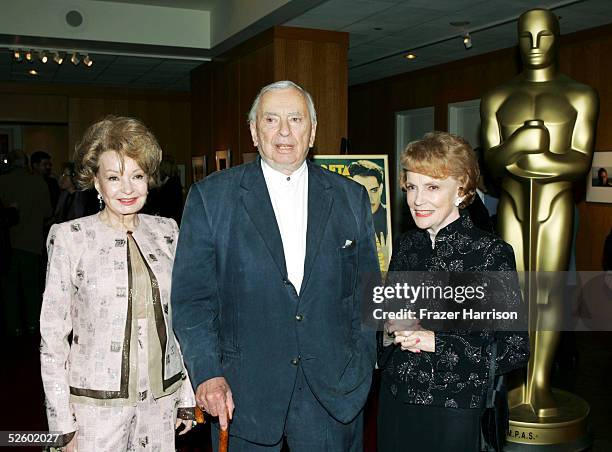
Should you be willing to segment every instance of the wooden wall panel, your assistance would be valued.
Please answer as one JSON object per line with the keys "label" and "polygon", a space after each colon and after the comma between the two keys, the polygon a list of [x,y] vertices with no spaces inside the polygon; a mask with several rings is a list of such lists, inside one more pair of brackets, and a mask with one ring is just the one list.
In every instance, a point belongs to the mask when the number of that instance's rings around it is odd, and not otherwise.
{"label": "wooden wall panel", "polygon": [[[212,112],[212,78],[213,74],[207,65],[202,65],[191,71],[191,115],[190,119],[191,127],[191,156],[198,156],[207,155],[210,150],[212,133],[214,126],[211,126],[213,117]],[[193,182],[193,175],[191,169],[191,164],[188,164],[189,181]]]}
{"label": "wooden wall panel", "polygon": [[[199,153],[207,155],[209,172],[214,169],[215,151],[230,148],[232,165],[242,164],[242,153],[255,151],[246,117],[256,95],[263,86],[278,80],[290,79],[304,86],[313,96],[317,109],[319,120],[316,144],[318,152],[338,153],[340,138],[347,135],[347,75],[346,56],[348,45],[348,33],[342,33],[281,27],[276,27],[259,35],[219,57],[216,61],[204,64],[192,71],[192,103],[197,104],[192,107],[192,140]],[[201,127],[211,129],[204,132]],[[202,105],[210,105],[209,110]]]}
{"label": "wooden wall panel", "polygon": [[175,102],[164,100],[123,99],[71,98],[69,102],[69,144],[72,150],[80,140],[88,126],[106,116],[112,114],[130,116],[142,120],[157,138],[165,155],[172,156],[178,164],[185,164],[187,168],[191,166],[190,126],[191,122],[190,111],[190,103],[185,101]]}
{"label": "wooden wall panel", "polygon": [[63,123],[67,122],[68,110],[68,105],[66,96],[35,94],[17,94],[0,91],[0,117],[3,121],[26,122]]}
{"label": "wooden wall panel", "polygon": [[53,167],[53,173],[59,176],[63,162],[71,161],[71,153],[69,148],[68,133],[68,126],[61,124],[54,124],[52,125],[26,125],[22,126],[22,139],[23,149],[26,154],[30,155],[34,152],[40,150],[44,151],[51,155]]}
{"label": "wooden wall panel", "polygon": [[199,104],[192,111],[192,124],[197,125],[193,127],[192,139],[194,144],[194,155],[206,155],[209,173],[215,170],[215,151],[229,149],[231,152],[231,166],[242,164],[242,153],[254,151],[247,122],[247,114],[254,98],[261,87],[271,82],[272,78],[273,50],[270,33],[266,33],[268,40],[264,40],[259,36],[250,41],[214,62],[205,63],[192,71],[192,102]]}
{"label": "wooden wall panel", "polygon": [[[136,117],[144,121],[157,137],[165,153],[173,156],[177,163],[191,167],[190,105],[190,95],[185,93],[150,90],[94,87],[71,85],[48,85],[6,82],[0,84],[0,122],[14,122],[23,124],[25,150],[44,148],[44,143],[49,142],[48,149],[54,158],[55,170],[71,156],[75,145],[81,138],[84,131],[93,122],[111,113]],[[58,128],[50,124],[62,124]]]}
{"label": "wooden wall panel", "polygon": [[276,56],[273,42],[270,42],[265,45],[251,52],[245,54],[240,58],[239,75],[239,96],[238,103],[233,105],[239,105],[239,111],[234,111],[231,117],[235,118],[237,122],[237,129],[239,133],[239,145],[236,153],[232,152],[232,165],[238,164],[242,164],[242,154],[246,152],[255,152],[256,150],[253,145],[249,127],[247,123],[247,116],[249,111],[256,96],[262,87],[274,81],[274,76],[273,69]]}
{"label": "wooden wall panel", "polygon": [[[517,49],[513,47],[442,65],[350,87],[349,92],[349,118],[348,129],[352,153],[368,153],[377,152],[390,154],[390,168],[395,168],[395,137],[394,114],[399,111],[428,106],[435,106],[435,129],[447,130],[447,105],[451,103],[481,97],[484,93],[516,75],[521,70]],[[578,80],[598,89],[601,105],[597,133],[596,150],[612,150],[612,78],[612,26],[604,26],[594,29],[562,36],[560,52],[561,71]],[[578,205],[580,220],[577,242],[577,269],[582,270],[601,270],[603,243],[612,226],[612,205],[587,203],[582,199]],[[584,190],[581,184],[577,189],[578,197]]]}
{"label": "wooden wall panel", "polygon": [[289,79],[299,84],[312,94],[317,112],[318,123],[314,154],[334,154],[339,153],[341,138],[347,136],[348,108],[348,75],[347,62],[348,42],[346,33],[341,33],[307,30],[296,28],[276,27],[275,40],[274,80]]}

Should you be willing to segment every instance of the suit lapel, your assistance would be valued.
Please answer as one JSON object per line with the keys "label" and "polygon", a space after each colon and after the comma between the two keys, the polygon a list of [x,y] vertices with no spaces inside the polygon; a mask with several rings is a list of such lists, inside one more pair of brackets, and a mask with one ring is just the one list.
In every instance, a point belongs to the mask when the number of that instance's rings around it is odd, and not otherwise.
{"label": "suit lapel", "polygon": [[308,161],[308,213],[307,226],[306,249],[304,272],[300,293],[303,293],[306,286],[315,262],[323,235],[324,230],[330,214],[333,201],[330,191],[331,185],[327,182],[323,176],[323,169]]}
{"label": "suit lapel", "polygon": [[287,276],[286,266],[283,249],[282,241],[272,205],[260,164],[259,156],[256,161],[246,166],[241,184],[241,188],[243,192],[242,201],[249,216],[266,245],[280,273],[285,277]]}

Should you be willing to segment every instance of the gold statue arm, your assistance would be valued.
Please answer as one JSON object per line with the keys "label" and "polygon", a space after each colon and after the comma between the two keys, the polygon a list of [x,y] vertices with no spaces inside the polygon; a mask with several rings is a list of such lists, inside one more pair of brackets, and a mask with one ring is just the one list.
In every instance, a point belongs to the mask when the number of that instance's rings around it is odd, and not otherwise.
{"label": "gold statue arm", "polygon": [[500,128],[496,113],[503,99],[492,96],[483,98],[481,105],[482,142],[486,165],[494,178],[501,178],[507,175],[506,171],[509,167],[517,162],[520,158],[530,154],[541,153],[543,148],[549,150],[550,142],[550,135],[543,122],[538,120],[526,121],[524,125],[515,130],[503,143]]}
{"label": "gold statue arm", "polygon": [[511,173],[527,177],[544,178],[550,181],[561,180],[574,181],[583,177],[591,165],[598,108],[598,99],[596,93],[590,89],[586,94],[570,100],[577,112],[577,116],[572,133],[571,148],[561,153],[552,153],[548,147],[543,147],[541,153],[524,155],[507,168]]}
{"label": "gold statue arm", "polygon": [[562,180],[576,180],[583,176],[590,166],[593,150],[596,121],[598,109],[598,96],[590,87],[586,92],[570,96],[570,101],[577,112],[576,120],[572,131],[571,148],[563,153],[554,153],[550,151],[550,135],[543,120],[535,119],[528,120],[503,142],[496,113],[501,101],[493,98],[483,100],[481,108],[481,118],[483,134],[482,141],[487,166],[495,178],[501,178],[510,173],[523,178],[545,179],[549,181]]}

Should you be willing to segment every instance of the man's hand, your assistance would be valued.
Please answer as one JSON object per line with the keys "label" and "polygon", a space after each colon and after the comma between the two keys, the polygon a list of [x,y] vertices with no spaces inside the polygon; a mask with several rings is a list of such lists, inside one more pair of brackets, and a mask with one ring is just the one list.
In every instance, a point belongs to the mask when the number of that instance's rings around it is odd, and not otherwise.
{"label": "man's hand", "polygon": [[221,429],[226,431],[229,421],[233,416],[233,412],[235,408],[230,387],[224,377],[215,377],[201,383],[197,388],[195,396],[197,405],[214,417],[218,417]]}

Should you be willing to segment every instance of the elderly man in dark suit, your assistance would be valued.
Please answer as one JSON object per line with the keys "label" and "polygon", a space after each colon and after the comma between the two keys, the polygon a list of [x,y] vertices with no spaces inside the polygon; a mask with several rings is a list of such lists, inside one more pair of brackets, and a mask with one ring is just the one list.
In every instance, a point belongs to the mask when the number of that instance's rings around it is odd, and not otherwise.
{"label": "elderly man in dark suit", "polygon": [[[196,184],[189,193],[182,222],[172,281],[173,321],[194,386],[197,403],[213,416],[218,416],[221,429],[232,419],[230,451],[279,451],[285,438],[293,452],[362,450],[362,409],[369,391],[376,347],[374,333],[361,328],[362,319],[360,282],[378,271],[369,197],[361,185],[305,161],[316,135],[316,114],[310,94],[293,82],[283,81],[263,87],[254,102],[248,118],[253,141],[261,156],[253,162],[216,173]],[[213,427],[213,445],[219,432]]]}

